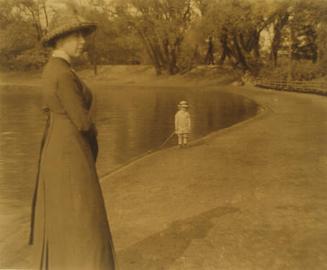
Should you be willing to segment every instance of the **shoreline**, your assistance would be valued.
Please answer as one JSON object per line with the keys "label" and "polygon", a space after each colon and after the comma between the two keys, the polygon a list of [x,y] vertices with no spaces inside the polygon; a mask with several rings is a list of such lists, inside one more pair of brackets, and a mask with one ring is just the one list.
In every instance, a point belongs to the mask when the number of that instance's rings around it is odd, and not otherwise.
{"label": "shoreline", "polygon": [[[169,87],[169,86],[180,87],[195,86],[204,87],[218,85],[227,85],[240,79],[239,74],[229,69],[216,66],[200,66],[187,74],[181,75],[164,75],[157,76],[153,67],[140,65],[118,65],[114,66],[99,66],[97,75],[94,75],[92,69],[88,69],[77,71],[80,77],[88,83],[93,84],[104,84],[112,86],[159,86],[161,85]],[[0,85],[17,85],[21,86],[25,85],[34,86],[41,86],[41,71],[36,72],[0,72]]]}
{"label": "shoreline", "polygon": [[[326,130],[322,124],[327,108],[327,100],[319,96],[264,90],[252,87],[230,87],[230,91],[253,99],[266,109],[253,118],[208,135],[186,149],[170,148],[151,154],[101,180],[118,255],[117,259],[122,269],[160,269],[164,267],[172,270],[189,269],[277,269],[300,269],[299,265],[308,265],[310,269],[320,269],[327,264],[327,242],[323,241],[326,230],[327,214],[321,209],[326,209],[327,201],[322,192],[326,187],[325,181],[327,162],[326,151],[320,148],[326,140]],[[308,254],[303,257],[296,256],[298,252]],[[312,116],[305,116],[309,108]],[[309,181],[313,174],[315,182]],[[307,126],[311,128],[309,138]]]}
{"label": "shoreline", "polygon": [[[192,147],[198,145],[204,142],[212,137],[225,132],[229,132],[229,131],[237,128],[241,125],[245,125],[252,121],[254,121],[258,118],[263,117],[264,114],[268,113],[269,109],[263,105],[257,104],[258,108],[257,113],[253,116],[224,128],[219,129],[211,132],[207,134],[202,137],[196,139],[189,142],[187,146]],[[100,184],[104,183],[109,178],[115,174],[125,170],[132,166],[136,163],[140,162],[140,161],[158,153],[159,152],[165,151],[170,149],[174,149],[179,150],[177,145],[166,148],[158,148],[150,150],[142,154],[131,159],[131,160],[104,174],[99,176]],[[206,89],[209,89],[214,92],[216,87],[206,87]],[[248,98],[238,93],[236,93],[246,99]]]}
{"label": "shoreline", "polygon": [[[163,84],[163,87],[187,87],[191,86],[204,87],[213,87],[219,85],[245,86],[250,85],[263,89],[285,92],[311,94],[323,96],[327,96],[327,90],[316,90],[308,88],[294,89],[270,87],[258,83],[258,78],[252,81],[244,80],[239,72],[235,71],[228,67],[224,67],[217,65],[210,66],[206,65],[198,66],[187,73],[183,74],[169,75],[168,74],[156,75],[154,68],[150,65],[111,65],[101,66],[98,66],[98,74],[94,75],[93,69],[89,68],[76,71],[84,81],[90,84],[110,85],[114,87],[127,86],[159,87]],[[0,72],[0,86],[20,86],[37,87],[41,86],[41,81],[42,71],[22,72],[12,71],[10,72]],[[310,81],[303,81],[306,83],[310,83]]]}
{"label": "shoreline", "polygon": [[[171,147],[147,154],[100,179],[117,254],[117,259],[121,270],[153,270],[166,269],[170,270],[257,269],[280,269],[299,270],[305,265],[307,269],[323,269],[327,264],[327,211],[327,200],[324,192],[327,188],[325,179],[327,174],[327,152],[323,147],[327,142],[327,124],[325,118],[327,111],[327,100],[321,96],[262,89],[247,85],[240,87],[217,85],[215,81],[203,79],[199,84],[206,89],[220,89],[255,101],[262,109],[255,116],[226,128],[216,131],[196,140],[186,149]],[[186,87],[195,85],[178,78],[163,85],[165,80],[152,82],[164,86]],[[24,247],[19,251],[21,255],[13,264],[21,267],[27,261],[28,249]],[[21,231],[17,235],[27,235],[27,231]]]}

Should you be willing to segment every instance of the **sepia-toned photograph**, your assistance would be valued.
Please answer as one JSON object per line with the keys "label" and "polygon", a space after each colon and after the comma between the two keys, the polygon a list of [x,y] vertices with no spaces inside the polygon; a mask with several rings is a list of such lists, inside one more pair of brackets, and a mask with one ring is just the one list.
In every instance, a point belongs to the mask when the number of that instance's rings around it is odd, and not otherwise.
{"label": "sepia-toned photograph", "polygon": [[327,0],[0,0],[0,270],[306,270],[327,270]]}

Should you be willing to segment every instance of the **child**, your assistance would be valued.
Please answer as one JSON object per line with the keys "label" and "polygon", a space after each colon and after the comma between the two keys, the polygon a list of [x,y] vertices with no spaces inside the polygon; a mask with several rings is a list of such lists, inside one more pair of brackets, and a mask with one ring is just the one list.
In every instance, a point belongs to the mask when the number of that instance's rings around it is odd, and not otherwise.
{"label": "child", "polygon": [[178,144],[180,148],[188,146],[187,145],[188,141],[188,137],[191,132],[191,122],[190,115],[188,111],[188,105],[187,101],[181,101],[178,105],[178,111],[175,115],[175,132],[178,136]]}

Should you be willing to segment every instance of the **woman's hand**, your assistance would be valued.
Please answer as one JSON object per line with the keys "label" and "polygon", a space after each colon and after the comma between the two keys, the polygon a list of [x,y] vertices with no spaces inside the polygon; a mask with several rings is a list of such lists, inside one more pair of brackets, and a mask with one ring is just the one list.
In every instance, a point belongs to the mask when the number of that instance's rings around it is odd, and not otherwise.
{"label": "woman's hand", "polygon": [[94,160],[95,161],[96,161],[98,153],[98,149],[97,134],[97,129],[94,123],[92,123],[89,130],[87,131],[82,131],[82,133],[84,137],[87,141],[90,147]]}

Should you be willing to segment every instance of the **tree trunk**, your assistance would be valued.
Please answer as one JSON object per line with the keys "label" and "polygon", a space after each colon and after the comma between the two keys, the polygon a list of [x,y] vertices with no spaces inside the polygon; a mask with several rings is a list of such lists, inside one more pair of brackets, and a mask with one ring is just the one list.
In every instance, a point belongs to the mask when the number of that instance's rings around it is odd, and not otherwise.
{"label": "tree trunk", "polygon": [[212,39],[212,37],[209,37],[208,43],[208,47],[207,52],[205,59],[205,63],[208,65],[212,64],[213,66],[214,64],[214,49]]}
{"label": "tree trunk", "polygon": [[164,38],[163,43],[163,55],[165,56],[164,63],[165,66],[168,71],[170,70],[170,61],[171,61],[170,57],[170,53],[169,42],[168,38]]}
{"label": "tree trunk", "polygon": [[234,32],[233,35],[233,41],[236,53],[237,61],[238,64],[240,64],[242,69],[244,70],[248,70],[250,69],[247,62],[246,58],[243,53],[240,45],[238,40],[238,36],[237,33]]}
{"label": "tree trunk", "polygon": [[278,52],[281,46],[282,38],[282,31],[286,24],[288,23],[289,15],[287,12],[286,14],[282,14],[278,15],[276,23],[274,25],[274,35],[271,47],[270,58],[273,63],[274,68],[275,67],[277,66],[278,56]]}
{"label": "tree trunk", "polygon": [[199,50],[199,46],[200,45],[196,44],[194,50],[193,55],[187,70],[191,70],[195,65],[199,64],[199,56],[200,58]]}
{"label": "tree trunk", "polygon": [[44,15],[45,16],[46,28],[48,27],[49,23],[48,16],[46,8],[46,4],[44,2],[42,7]]}
{"label": "tree trunk", "polygon": [[161,66],[162,60],[162,56],[160,51],[160,47],[156,44],[152,44],[150,40],[149,42],[149,46],[151,49],[153,57],[154,63],[156,69],[157,75],[161,75],[162,73],[162,64]]}
{"label": "tree trunk", "polygon": [[136,29],[140,36],[142,40],[148,54],[155,68],[156,72],[157,75],[161,75],[161,68],[160,63],[156,55],[155,54],[154,50],[151,44],[148,40],[144,34],[140,29],[136,28]]}
{"label": "tree trunk", "polygon": [[97,35],[93,34],[92,43],[92,53],[93,63],[94,75],[97,75],[97,58],[95,40],[96,36]]}
{"label": "tree trunk", "polygon": [[181,38],[179,37],[177,37],[174,44],[173,49],[171,50],[170,73],[171,74],[173,75],[178,73],[179,71],[179,69],[177,65],[178,54],[180,51],[179,47],[180,47],[181,42]]}
{"label": "tree trunk", "polygon": [[260,32],[255,31],[253,34],[253,42],[252,46],[254,54],[254,56],[256,60],[260,60],[261,56],[260,53]]}
{"label": "tree trunk", "polygon": [[224,32],[222,33],[220,38],[220,42],[222,47],[222,55],[220,57],[219,64],[222,65],[224,64],[226,57],[230,57],[230,49],[228,47],[227,38],[228,40],[228,36],[225,32],[228,31],[223,29]]}
{"label": "tree trunk", "polygon": [[271,47],[270,59],[272,60],[274,68],[275,67],[277,66],[278,52],[280,48],[281,42],[281,30],[274,27],[274,35]]}

